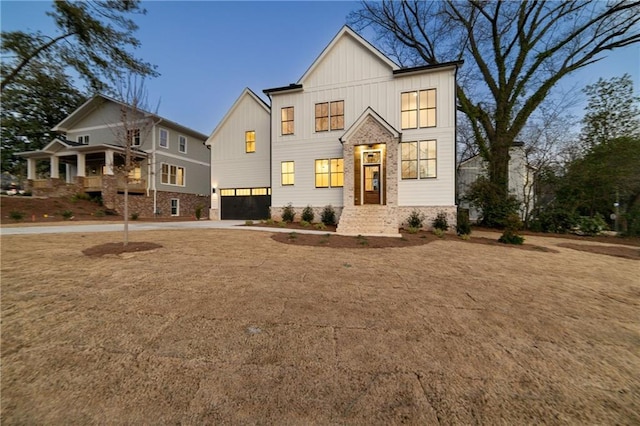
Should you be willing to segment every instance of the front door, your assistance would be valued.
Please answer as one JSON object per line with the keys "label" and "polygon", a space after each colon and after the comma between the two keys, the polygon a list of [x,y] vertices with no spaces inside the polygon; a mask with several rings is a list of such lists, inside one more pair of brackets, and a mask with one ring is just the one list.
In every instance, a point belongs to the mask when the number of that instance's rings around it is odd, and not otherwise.
{"label": "front door", "polygon": [[381,191],[380,190],[380,165],[364,165],[364,204],[380,204],[381,200],[380,195]]}

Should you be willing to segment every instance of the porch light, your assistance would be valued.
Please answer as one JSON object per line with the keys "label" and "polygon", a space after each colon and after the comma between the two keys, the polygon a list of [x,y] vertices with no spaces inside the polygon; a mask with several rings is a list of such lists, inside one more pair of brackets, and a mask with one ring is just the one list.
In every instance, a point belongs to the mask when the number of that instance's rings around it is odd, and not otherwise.
{"label": "porch light", "polygon": [[212,194],[216,194],[216,188],[214,187],[212,187]]}

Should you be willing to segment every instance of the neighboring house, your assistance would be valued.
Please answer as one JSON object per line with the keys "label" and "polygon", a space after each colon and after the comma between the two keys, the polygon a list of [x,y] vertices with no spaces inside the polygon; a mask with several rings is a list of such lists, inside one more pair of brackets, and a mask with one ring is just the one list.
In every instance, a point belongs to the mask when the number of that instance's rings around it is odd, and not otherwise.
{"label": "neighboring house", "polygon": [[[534,169],[528,164],[524,148],[524,142],[515,142],[509,151],[510,157],[509,163],[508,184],[509,193],[514,196],[520,203],[520,215],[523,220],[531,213],[534,206]],[[459,206],[469,210],[469,219],[476,222],[481,218],[481,211],[473,207],[465,198],[469,190],[470,185],[474,183],[480,176],[487,176],[487,163],[480,155],[476,155],[460,163],[458,167],[458,190]]]}
{"label": "neighboring house", "polygon": [[[298,81],[287,86],[263,90],[271,101],[271,110],[254,94],[246,89],[210,137],[213,191],[210,218],[224,218],[242,202],[226,203],[224,197],[254,197],[253,188],[270,195],[270,216],[279,218],[285,205],[291,204],[299,215],[305,206],[314,207],[317,219],[325,205],[333,205],[339,219],[338,232],[343,234],[398,235],[398,229],[415,209],[424,214],[427,227],[440,211],[446,214],[451,225],[455,225],[456,215],[455,192],[456,70],[463,62],[456,62],[402,69],[346,25],[338,33]],[[255,153],[247,150],[247,132],[255,131]],[[253,219],[263,219],[267,211],[260,211]],[[267,129],[271,132],[268,141],[263,134]],[[264,179],[268,169],[271,179]]]}
{"label": "neighboring house", "polygon": [[[28,160],[28,185],[34,195],[62,196],[83,193],[101,197],[106,208],[122,213],[125,177],[123,171],[125,150],[123,141],[130,137],[135,166],[129,175],[129,212],[138,214],[143,217],[158,216],[193,216],[197,207],[206,209],[210,202],[210,155],[204,143],[207,136],[151,113],[141,111],[133,112],[131,106],[102,95],[95,95],[52,129],[65,135],[54,139],[41,150],[17,153]],[[49,162],[49,176],[41,178],[36,175],[38,161]]]}

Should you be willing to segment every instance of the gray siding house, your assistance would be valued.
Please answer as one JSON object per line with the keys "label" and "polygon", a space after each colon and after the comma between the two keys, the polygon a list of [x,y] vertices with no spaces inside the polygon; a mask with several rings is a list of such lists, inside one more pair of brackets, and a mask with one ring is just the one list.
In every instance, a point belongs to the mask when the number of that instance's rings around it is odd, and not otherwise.
{"label": "gray siding house", "polygon": [[[27,159],[28,171],[28,187],[34,195],[61,196],[83,193],[101,197],[105,207],[121,213],[123,208],[125,179],[128,179],[129,211],[144,217],[160,216],[164,217],[179,216],[194,217],[196,208],[206,210],[210,203],[210,153],[204,143],[208,136],[152,113],[134,110],[128,105],[103,95],[95,95],[51,130],[65,135],[54,139],[41,150],[24,152],[17,154]],[[126,177],[123,171],[126,139],[131,139],[134,167]],[[44,175],[37,175],[38,162],[47,162],[50,170]]]}

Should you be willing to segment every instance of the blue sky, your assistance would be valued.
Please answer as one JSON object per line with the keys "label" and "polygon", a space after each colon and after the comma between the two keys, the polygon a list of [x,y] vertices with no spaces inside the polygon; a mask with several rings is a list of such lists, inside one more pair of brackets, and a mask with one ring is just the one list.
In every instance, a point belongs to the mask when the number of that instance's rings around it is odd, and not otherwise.
{"label": "blue sky", "polygon": [[[319,2],[285,1],[277,2],[148,1],[142,3],[148,14],[135,19],[140,28],[136,34],[142,44],[136,55],[157,66],[161,76],[146,82],[150,103],[159,103],[158,114],[209,135],[245,87],[249,87],[264,98],[262,90],[296,82],[344,24],[349,11],[359,8],[359,2]],[[640,92],[640,46],[636,45],[608,54],[606,59],[575,74],[571,80],[563,82],[563,87],[580,89],[586,84],[594,83],[600,77],[609,78],[627,73],[631,74],[635,85],[636,93]],[[51,19],[44,14],[51,6],[51,2],[37,1],[4,1],[0,3],[1,30],[39,30],[51,35],[55,29]],[[365,38],[371,39],[370,34],[364,34]]]}

